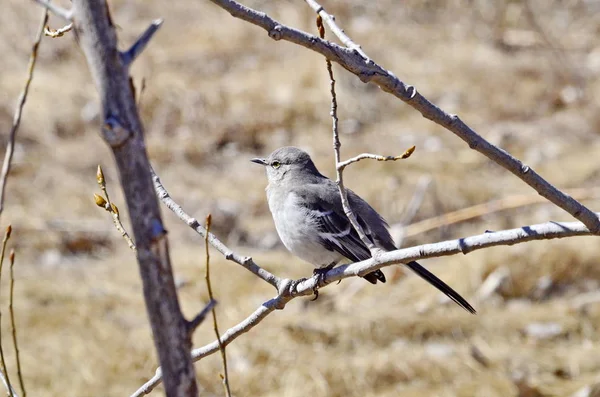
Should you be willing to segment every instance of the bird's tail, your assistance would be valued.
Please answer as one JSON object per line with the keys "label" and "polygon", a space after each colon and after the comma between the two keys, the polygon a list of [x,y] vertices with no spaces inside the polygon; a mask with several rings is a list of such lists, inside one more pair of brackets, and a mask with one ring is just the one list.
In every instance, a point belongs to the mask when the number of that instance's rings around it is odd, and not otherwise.
{"label": "bird's tail", "polygon": [[406,264],[409,268],[422,278],[435,287],[447,296],[457,304],[472,314],[476,314],[476,310],[459,294],[449,286],[433,274],[419,264],[418,262],[412,261]]}
{"label": "bird's tail", "polygon": [[375,284],[379,281],[385,284],[386,280],[385,276],[381,270],[376,270],[376,271],[366,274],[363,278],[373,284]]}

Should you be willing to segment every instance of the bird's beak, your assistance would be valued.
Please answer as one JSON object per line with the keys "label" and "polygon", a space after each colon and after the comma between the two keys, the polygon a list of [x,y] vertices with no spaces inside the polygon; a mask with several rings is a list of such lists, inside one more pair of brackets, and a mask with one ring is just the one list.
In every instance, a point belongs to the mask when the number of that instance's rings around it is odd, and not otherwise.
{"label": "bird's beak", "polygon": [[265,166],[267,165],[267,164],[266,160],[262,158],[254,158],[249,161]]}

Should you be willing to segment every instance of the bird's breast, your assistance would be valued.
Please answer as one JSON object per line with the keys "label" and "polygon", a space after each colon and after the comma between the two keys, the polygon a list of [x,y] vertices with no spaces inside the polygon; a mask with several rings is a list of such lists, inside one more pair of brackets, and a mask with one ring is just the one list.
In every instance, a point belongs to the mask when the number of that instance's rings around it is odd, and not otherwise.
{"label": "bird's breast", "polygon": [[271,211],[278,234],[285,247],[295,255],[317,267],[326,266],[341,259],[341,255],[335,252],[327,250],[319,241],[319,226],[316,220],[310,213],[306,207],[298,201],[302,199],[292,192],[282,192],[277,189],[269,189],[268,187],[267,192],[269,207]]}

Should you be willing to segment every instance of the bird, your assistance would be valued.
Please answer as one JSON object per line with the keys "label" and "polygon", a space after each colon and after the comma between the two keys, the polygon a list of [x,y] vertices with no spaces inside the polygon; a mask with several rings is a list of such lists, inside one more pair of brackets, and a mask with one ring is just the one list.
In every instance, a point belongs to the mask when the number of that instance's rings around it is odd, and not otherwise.
{"label": "bird", "polygon": [[[369,247],[363,242],[345,214],[337,184],[319,172],[309,154],[303,150],[292,146],[277,148],[267,158],[254,158],[250,160],[265,167],[268,181],[266,192],[269,207],[278,234],[285,247],[293,254],[314,266],[316,275],[322,275],[343,261],[357,262],[371,258]],[[351,190],[347,188],[347,195],[350,207],[369,241],[382,250],[392,251],[397,249],[388,229],[388,223],[373,207]],[[468,312],[475,314],[475,309],[456,291],[415,261],[410,261],[405,265]],[[387,282],[384,273],[380,270],[376,270],[361,277],[373,284]]]}

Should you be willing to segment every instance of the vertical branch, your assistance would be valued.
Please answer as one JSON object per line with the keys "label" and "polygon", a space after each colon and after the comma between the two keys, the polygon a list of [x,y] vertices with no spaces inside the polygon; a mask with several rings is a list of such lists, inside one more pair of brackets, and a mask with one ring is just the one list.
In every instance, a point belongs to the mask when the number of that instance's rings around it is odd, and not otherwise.
{"label": "vertical branch", "polygon": [[14,290],[14,284],[15,280],[14,275],[14,268],[15,254],[14,249],[12,249],[9,256],[10,262],[10,286],[9,305],[9,309],[11,324],[13,345],[15,350],[17,373],[22,397],[26,397],[27,396],[23,378],[22,373],[20,359],[20,354],[18,346],[16,326],[13,304]]}
{"label": "vertical branch", "polygon": [[[190,352],[192,345],[188,324],[181,311],[170,260],[168,238],[162,219],[157,198],[154,192],[144,136],[144,129],[139,115],[129,74],[130,63],[123,63],[123,55],[118,48],[117,32],[106,0],[72,0],[74,31],[85,56],[102,105],[102,136],[113,152],[128,209],[133,239],[137,248],[136,257],[139,267],[147,313],[164,380],[166,395],[170,397],[192,397],[198,394],[196,379]],[[146,43],[152,35],[142,35],[141,40]],[[127,61],[131,62],[136,58],[131,56]],[[153,24],[153,33],[158,26]]]}
{"label": "vertical branch", "polygon": [[[223,386],[227,397],[231,397],[230,385],[229,384],[228,371],[225,347],[220,336],[215,308],[213,305],[212,310],[213,326],[216,336],[223,363],[223,371],[224,373],[222,377]],[[206,219],[205,249],[206,251],[206,269],[205,276],[210,302],[214,302],[214,298],[210,278],[210,259],[209,240],[211,221],[211,215],[209,214]]]}
{"label": "vertical branch", "polygon": [[28,74],[22,92],[21,92],[17,108],[14,115],[13,122],[9,135],[0,177],[0,215],[4,207],[5,189],[13,157],[16,134],[20,125],[23,110],[27,97],[37,59],[38,50],[48,18],[48,10],[44,9],[40,25],[32,49],[28,66]]}
{"label": "vertical branch", "polygon": [[[4,355],[2,342],[1,323],[1,310],[0,312],[0,361],[2,368],[6,381],[8,392],[11,397],[14,397],[14,390],[13,390],[8,372]],[[1,278],[3,263],[5,255],[6,246],[9,239],[13,228],[9,225],[6,230],[4,238],[2,242],[2,247],[0,253],[0,281]]]}
{"label": "vertical branch", "polygon": [[[345,214],[363,242],[372,253],[376,247],[373,242],[368,239],[364,231],[360,225],[350,206],[346,189],[344,185],[343,176],[343,171],[346,165],[342,164],[340,151],[341,143],[339,138],[337,110],[337,98],[335,88],[335,81],[333,73],[331,60],[327,59],[326,63],[330,81],[331,106],[331,110],[330,114],[332,118],[333,144],[336,166],[336,182],[340,195],[342,204]],[[321,39],[325,37],[325,31],[321,15],[317,15],[316,21]]]}

